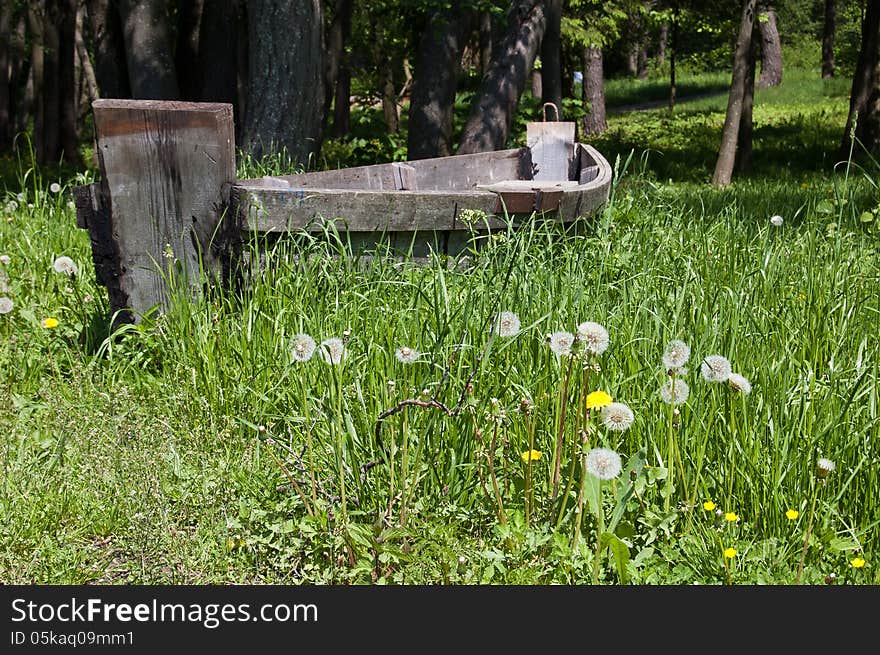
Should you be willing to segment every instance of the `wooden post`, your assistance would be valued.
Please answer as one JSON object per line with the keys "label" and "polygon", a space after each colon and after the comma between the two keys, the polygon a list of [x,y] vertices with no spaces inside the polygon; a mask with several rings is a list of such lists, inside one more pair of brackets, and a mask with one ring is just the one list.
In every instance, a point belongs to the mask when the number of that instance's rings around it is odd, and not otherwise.
{"label": "wooden post", "polygon": [[[122,310],[121,320],[138,321],[153,307],[166,311],[170,297],[169,283],[196,296],[205,282],[224,275],[225,244],[233,217],[224,218],[229,189],[235,181],[235,148],[232,104],[165,101],[104,99],[93,102],[98,157],[102,178],[100,184],[80,189],[76,196],[79,225],[89,228],[99,282],[108,287],[112,311]],[[96,250],[96,242],[104,246]]]}

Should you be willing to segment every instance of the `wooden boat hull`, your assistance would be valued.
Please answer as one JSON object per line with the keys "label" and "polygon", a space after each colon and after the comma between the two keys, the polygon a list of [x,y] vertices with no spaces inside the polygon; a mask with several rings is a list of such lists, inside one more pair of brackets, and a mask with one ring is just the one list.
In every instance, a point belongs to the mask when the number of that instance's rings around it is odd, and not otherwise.
{"label": "wooden boat hull", "polygon": [[243,232],[272,233],[304,231],[316,233],[332,230],[358,235],[358,240],[368,243],[382,235],[400,234],[404,243],[412,241],[411,236],[421,233],[429,240],[435,232],[456,234],[443,236],[442,241],[459,243],[465,233],[503,228],[533,213],[564,222],[571,222],[595,213],[609,198],[613,170],[606,160],[594,147],[576,143],[566,178],[558,181],[533,179],[534,168],[529,147],[301,174],[236,181],[231,190],[231,203]]}

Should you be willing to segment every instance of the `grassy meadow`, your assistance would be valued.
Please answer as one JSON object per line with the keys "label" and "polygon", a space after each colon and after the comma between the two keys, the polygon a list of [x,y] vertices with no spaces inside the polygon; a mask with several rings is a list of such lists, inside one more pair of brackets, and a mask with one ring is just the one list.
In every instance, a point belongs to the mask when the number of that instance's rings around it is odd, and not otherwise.
{"label": "grassy meadow", "polygon": [[[175,300],[170,311],[109,335],[106,292],[95,284],[88,233],[76,228],[69,188],[94,176],[41,173],[22,159],[10,164],[0,205],[0,459],[0,580],[4,583],[155,583],[808,585],[880,583],[880,329],[879,165],[838,163],[834,154],[846,119],[848,83],[792,70],[779,88],[758,91],[755,110],[755,169],[722,191],[709,186],[727,96],[711,76],[703,84],[710,94],[667,110],[609,113],[609,131],[594,143],[616,167],[612,198],[603,212],[568,232],[538,219],[500,232],[456,263],[435,256],[426,265],[350,253],[343,233],[252,245],[266,265],[240,289],[215,289],[197,302]],[[646,83],[630,82],[608,91],[621,104],[652,98]]]}

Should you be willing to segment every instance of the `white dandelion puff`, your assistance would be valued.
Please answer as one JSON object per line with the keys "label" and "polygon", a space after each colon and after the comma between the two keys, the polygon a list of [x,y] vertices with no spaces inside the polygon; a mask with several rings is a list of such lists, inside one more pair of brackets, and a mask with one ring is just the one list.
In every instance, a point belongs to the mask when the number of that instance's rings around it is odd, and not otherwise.
{"label": "white dandelion puff", "polygon": [[575,339],[575,335],[566,331],[558,331],[548,335],[547,340],[553,353],[560,356],[570,355]]}
{"label": "white dandelion puff", "polygon": [[689,346],[684,342],[680,340],[672,340],[667,345],[662,356],[662,361],[664,368],[668,371],[678,371],[682,369],[689,359],[691,351]]}
{"label": "white dandelion puff", "polygon": [[334,337],[323,340],[321,343],[321,357],[326,363],[333,364],[339,364],[344,360],[347,355],[347,350],[341,338]]}
{"label": "white dandelion puff", "polygon": [[610,342],[608,333],[604,326],[595,322],[586,321],[581,323],[577,327],[577,332],[586,349],[594,355],[602,354],[608,347]]}
{"label": "white dandelion puff", "polygon": [[53,268],[56,272],[74,276],[78,271],[77,265],[75,263],[69,256],[61,256],[56,258],[53,264]]}
{"label": "white dandelion puff", "polygon": [[610,480],[617,477],[621,473],[622,467],[622,462],[619,454],[613,450],[605,448],[594,448],[585,455],[585,465],[587,472],[602,480]]}
{"label": "white dandelion puff", "polygon": [[816,465],[817,472],[817,476],[821,478],[825,478],[829,473],[833,472],[836,468],[835,462],[830,459],[826,458],[819,458]]}
{"label": "white dandelion puff", "polygon": [[299,362],[305,362],[311,359],[315,352],[316,348],[316,342],[309,334],[301,333],[291,338],[290,345],[290,353],[293,360]]}
{"label": "white dandelion puff", "polygon": [[7,212],[11,213],[15,212],[18,208],[19,207],[18,203],[14,200],[11,200],[6,203],[5,208]]}
{"label": "white dandelion puff", "polygon": [[782,216],[778,215],[774,215],[769,219],[771,224],[776,227],[779,227],[783,225],[784,220]]}
{"label": "white dandelion puff", "polygon": [[520,320],[516,313],[508,311],[502,311],[496,316],[495,323],[495,330],[500,337],[511,337],[516,335],[520,332],[521,324]]}
{"label": "white dandelion puff", "polygon": [[57,182],[53,182],[50,186],[49,189],[51,193],[55,194],[59,193],[61,189],[61,185]]}
{"label": "white dandelion puff", "polygon": [[728,377],[728,382],[733,389],[747,396],[751,391],[752,387],[750,381],[745,377],[740,374],[732,372]]}
{"label": "white dandelion puff", "polygon": [[683,379],[669,379],[660,387],[660,396],[664,403],[675,405],[680,405],[687,401],[689,394],[689,386]]}
{"label": "white dandelion puff", "polygon": [[623,403],[619,402],[613,402],[602,408],[600,416],[603,423],[607,429],[620,432],[624,431],[630,428],[634,421],[634,414],[630,407]]}
{"label": "white dandelion puff", "polygon": [[10,298],[6,297],[0,297],[0,314],[7,314],[11,312],[13,308],[14,304]]}
{"label": "white dandelion puff", "polygon": [[10,264],[11,260],[10,256],[3,254],[5,255],[0,255],[0,264],[6,266]]}
{"label": "white dandelion puff", "polygon": [[409,364],[416,362],[420,356],[420,352],[416,349],[405,346],[400,346],[395,351],[395,357],[400,363]]}
{"label": "white dandelion puff", "polygon": [[701,363],[701,374],[706,381],[713,382],[726,382],[732,371],[730,363],[728,359],[720,355],[715,354],[706,356]]}

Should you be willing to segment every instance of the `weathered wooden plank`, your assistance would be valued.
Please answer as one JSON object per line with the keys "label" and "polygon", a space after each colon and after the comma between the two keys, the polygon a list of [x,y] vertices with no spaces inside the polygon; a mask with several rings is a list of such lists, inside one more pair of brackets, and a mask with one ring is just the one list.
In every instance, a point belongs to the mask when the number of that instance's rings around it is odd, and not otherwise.
{"label": "weathered wooden plank", "polygon": [[393,163],[392,167],[394,175],[395,187],[399,190],[417,190],[416,170],[413,167],[403,163]]}
{"label": "weathered wooden plank", "polygon": [[532,164],[528,148],[520,148],[497,151],[408,161],[407,163],[415,169],[418,188],[422,190],[460,190],[473,189],[478,185],[506,179],[532,179]]}
{"label": "weathered wooden plank", "polygon": [[216,275],[221,273],[223,255],[217,241],[224,202],[224,191],[235,179],[234,131],[232,105],[224,103],[199,103],[139,100],[96,100],[93,105],[99,162],[102,174],[101,194],[108,211],[110,233],[118,259],[118,277],[108,282],[117,286],[115,297],[131,319],[136,321],[152,307],[167,308],[168,290],[163,274],[173,270],[184,279],[191,292],[198,293],[201,283],[200,270]]}
{"label": "weathered wooden plank", "polygon": [[570,179],[575,161],[575,122],[549,121],[547,122],[527,122],[527,136],[526,143],[531,152],[532,160],[535,167],[534,179],[539,181],[566,180]]}
{"label": "weathered wooden plank", "polygon": [[352,232],[395,232],[443,230],[462,228],[461,215],[464,210],[474,210],[490,215],[495,213],[497,205],[497,194],[477,190],[465,192],[429,191],[402,191],[392,192],[365,190],[325,189],[273,189],[236,183],[232,188],[232,204],[236,211],[241,229],[254,232],[280,232],[304,230],[319,232],[331,227]]}

